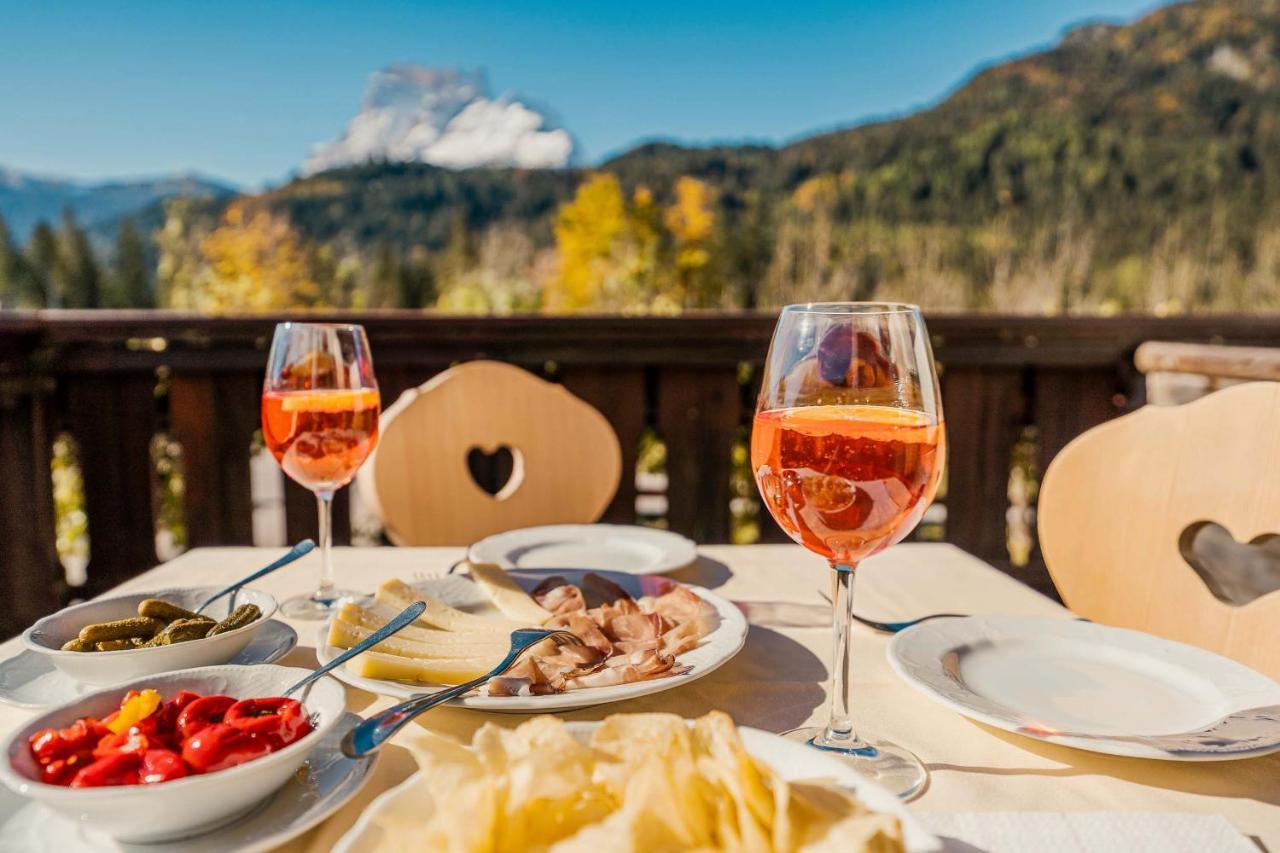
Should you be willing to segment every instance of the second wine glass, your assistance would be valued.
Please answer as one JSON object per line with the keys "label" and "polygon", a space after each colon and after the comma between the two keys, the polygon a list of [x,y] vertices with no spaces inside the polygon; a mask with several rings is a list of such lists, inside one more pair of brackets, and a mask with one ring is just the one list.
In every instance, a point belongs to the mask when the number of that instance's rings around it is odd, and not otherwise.
{"label": "second wine glass", "polygon": [[372,357],[364,329],[360,325],[285,322],[277,325],[269,357],[262,399],[262,426],[265,443],[287,476],[317,495],[322,578],[314,594],[287,599],[281,606],[282,614],[297,619],[325,619],[337,601],[356,594],[335,588],[332,558],[332,502],[336,491],[349,483],[377,444],[380,397],[373,370]]}
{"label": "second wine glass", "polygon": [[850,666],[853,582],[858,562],[906,538],[934,498],[945,462],[945,438],[940,397],[930,344],[919,310],[911,304],[827,303],[787,306],[781,314],[771,343],[751,439],[751,462],[762,498],[772,516],[793,540],[826,559],[834,573],[834,641],[830,715],[826,725],[790,731],[786,736],[843,758],[857,771],[906,798],[920,792],[928,778],[923,765],[909,750],[855,733],[851,717]]}

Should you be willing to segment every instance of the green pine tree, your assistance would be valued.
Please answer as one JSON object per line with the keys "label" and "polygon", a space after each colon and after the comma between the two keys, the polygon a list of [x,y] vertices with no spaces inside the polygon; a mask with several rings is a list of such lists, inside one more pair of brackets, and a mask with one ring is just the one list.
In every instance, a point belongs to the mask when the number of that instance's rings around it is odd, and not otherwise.
{"label": "green pine tree", "polygon": [[109,307],[126,308],[155,308],[156,301],[147,249],[142,236],[130,219],[125,219],[118,230],[114,267],[108,283],[106,302]]}
{"label": "green pine tree", "polygon": [[62,306],[63,282],[65,278],[64,269],[56,233],[48,223],[41,221],[34,228],[27,244],[25,255],[33,276],[33,289],[39,298],[39,304],[43,307],[57,308]]}
{"label": "green pine tree", "polygon": [[374,250],[373,257],[365,290],[365,307],[376,308],[406,307],[398,303],[399,295],[400,262],[397,254],[389,242],[384,239],[379,241]]}
{"label": "green pine tree", "polygon": [[62,306],[68,308],[96,308],[102,306],[102,278],[100,269],[85,231],[76,223],[72,211],[68,209],[64,212],[61,239],[61,250],[65,271]]}
{"label": "green pine tree", "polygon": [[428,308],[434,306],[438,295],[435,278],[428,253],[421,247],[414,247],[400,265],[397,279],[399,308]]}

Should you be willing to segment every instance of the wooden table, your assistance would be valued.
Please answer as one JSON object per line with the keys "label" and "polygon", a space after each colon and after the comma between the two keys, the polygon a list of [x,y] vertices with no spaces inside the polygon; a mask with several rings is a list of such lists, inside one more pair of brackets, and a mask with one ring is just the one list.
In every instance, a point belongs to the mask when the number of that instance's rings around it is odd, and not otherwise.
{"label": "wooden table", "polygon": [[[1280,849],[1280,756],[1221,763],[1178,763],[1105,756],[1044,744],[974,723],[924,698],[893,675],[884,658],[885,637],[855,626],[854,717],[860,726],[916,751],[931,771],[931,786],[912,807],[922,812],[1026,811],[1125,811],[1218,813],[1269,848]],[[710,588],[745,607],[752,627],[745,647],[734,660],[705,678],[669,692],[563,715],[570,719],[593,720],[618,711],[666,710],[692,717],[718,707],[731,713],[739,723],[776,731],[824,721],[830,638],[821,591],[830,587],[824,563],[794,545],[703,547],[700,562],[675,576]],[[859,574],[856,595],[859,612],[874,618],[903,618],[931,612],[1014,613],[1067,618],[1066,610],[980,561],[949,545],[905,544],[867,562]],[[195,549],[123,585],[122,591],[229,582],[278,555],[279,549]],[[338,586],[370,590],[386,578],[439,574],[463,554],[461,549],[346,549],[335,553]],[[370,784],[332,818],[286,847],[290,850],[328,850],[374,796],[407,776],[414,768],[407,751],[392,744],[384,752]],[[418,723],[465,740],[483,722],[516,725],[524,716],[491,714],[445,707],[426,714]],[[315,580],[315,557],[265,579],[261,586],[281,598],[303,591]],[[282,662],[306,667],[315,663],[316,623],[294,623],[301,644]],[[386,706],[390,701],[363,691],[348,690],[349,709],[362,713]],[[7,732],[27,718],[26,711],[0,706],[0,727]],[[11,656],[20,650],[16,639],[0,645],[0,655]]]}

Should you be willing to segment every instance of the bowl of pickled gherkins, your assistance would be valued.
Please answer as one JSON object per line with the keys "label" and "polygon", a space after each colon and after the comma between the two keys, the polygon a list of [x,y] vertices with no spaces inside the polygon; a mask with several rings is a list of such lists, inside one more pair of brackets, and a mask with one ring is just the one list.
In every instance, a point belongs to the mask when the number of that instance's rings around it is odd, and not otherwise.
{"label": "bowl of pickled gherkins", "polygon": [[157,673],[224,663],[235,657],[277,610],[277,603],[269,593],[242,587],[233,598],[228,595],[214,602],[202,613],[195,613],[200,604],[218,590],[214,586],[130,594],[96,600],[67,608],[38,621],[22,635],[27,648],[48,656],[58,669],[80,682],[93,685],[110,685]]}

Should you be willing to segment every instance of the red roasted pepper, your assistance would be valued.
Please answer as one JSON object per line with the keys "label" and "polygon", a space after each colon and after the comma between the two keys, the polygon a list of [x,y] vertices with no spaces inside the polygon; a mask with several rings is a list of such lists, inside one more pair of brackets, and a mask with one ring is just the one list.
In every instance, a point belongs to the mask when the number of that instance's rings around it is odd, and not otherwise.
{"label": "red roasted pepper", "polygon": [[225,723],[219,723],[205,728],[186,740],[183,746],[182,757],[195,771],[203,773],[228,768],[254,759],[272,751],[272,746],[267,739],[255,737]]}
{"label": "red roasted pepper", "polygon": [[302,706],[297,700],[281,697],[241,700],[229,708],[224,717],[224,722],[247,733],[268,739],[274,749],[289,745],[311,730],[311,723]]}
{"label": "red roasted pepper", "polygon": [[81,787],[161,783],[194,774],[218,770],[244,763],[292,743],[310,732],[313,726],[299,701],[280,697],[240,700],[220,695],[203,697],[186,690],[162,703],[157,692],[149,689],[141,694],[131,690],[122,703],[122,709],[101,720],[86,717],[63,729],[42,729],[29,737],[29,750],[40,767],[40,780],[48,784]]}
{"label": "red roasted pepper", "polygon": [[184,777],[188,774],[186,766],[181,756],[176,752],[166,749],[152,749],[143,753],[139,770],[139,781],[143,784],[154,784]]}
{"label": "red roasted pepper", "polygon": [[237,702],[233,697],[222,695],[211,695],[202,697],[192,701],[183,708],[177,718],[176,725],[179,736],[184,740],[191,737],[204,728],[222,722],[225,712]]}
{"label": "red roasted pepper", "polygon": [[95,787],[138,784],[141,756],[137,753],[125,753],[121,752],[100,758],[79,770],[70,781],[70,787]]}

